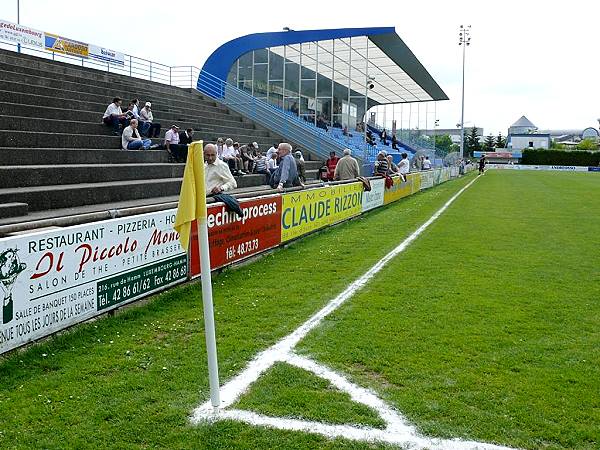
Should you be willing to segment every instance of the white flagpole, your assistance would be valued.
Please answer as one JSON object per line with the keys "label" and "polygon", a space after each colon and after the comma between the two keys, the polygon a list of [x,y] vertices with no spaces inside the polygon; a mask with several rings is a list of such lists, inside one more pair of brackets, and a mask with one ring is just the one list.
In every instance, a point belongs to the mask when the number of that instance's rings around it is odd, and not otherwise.
{"label": "white flagpole", "polygon": [[197,226],[199,241],[199,248],[201,267],[201,276],[203,307],[204,315],[205,333],[208,363],[210,393],[212,406],[217,409],[220,405],[219,379],[215,329],[211,279],[211,271],[209,251],[208,230],[206,221],[206,217],[197,219]]}
{"label": "white flagpole", "polygon": [[198,144],[194,143],[189,147],[189,151],[194,152],[194,158],[197,162],[196,166],[198,178],[198,182],[202,184],[201,195],[202,197],[198,199],[197,206],[202,211],[197,211],[197,224],[198,240],[201,268],[201,278],[204,322],[208,364],[209,380],[211,403],[216,410],[220,405],[220,399],[217,351],[211,278],[211,272],[207,220],[206,195],[204,191],[204,160],[201,140]]}

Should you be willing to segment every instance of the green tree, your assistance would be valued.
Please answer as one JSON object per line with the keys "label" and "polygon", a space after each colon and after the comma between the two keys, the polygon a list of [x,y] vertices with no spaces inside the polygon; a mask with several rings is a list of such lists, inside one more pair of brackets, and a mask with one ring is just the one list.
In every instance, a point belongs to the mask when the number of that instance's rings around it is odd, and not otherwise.
{"label": "green tree", "polygon": [[598,144],[595,139],[594,139],[587,138],[582,140],[582,141],[578,143],[576,148],[579,150],[598,150]]}
{"label": "green tree", "polygon": [[477,134],[477,130],[476,126],[473,126],[465,140],[466,147],[466,151],[469,156],[473,156],[473,152],[477,151],[481,151],[481,144],[479,138]]}
{"label": "green tree", "polygon": [[553,139],[551,142],[550,147],[550,149],[561,150],[565,149],[565,145],[561,143],[557,142]]}
{"label": "green tree", "polygon": [[496,148],[506,148],[506,140],[507,139],[503,138],[502,133],[499,133],[496,139],[496,145],[495,143]]}
{"label": "green tree", "polygon": [[493,135],[491,133],[490,135],[486,137],[484,144],[484,150],[488,152],[493,152],[495,148],[495,139]]}
{"label": "green tree", "polygon": [[435,145],[437,152],[438,156],[443,156],[447,155],[450,151],[451,147],[453,144],[451,139],[449,135],[440,135],[435,137]]}

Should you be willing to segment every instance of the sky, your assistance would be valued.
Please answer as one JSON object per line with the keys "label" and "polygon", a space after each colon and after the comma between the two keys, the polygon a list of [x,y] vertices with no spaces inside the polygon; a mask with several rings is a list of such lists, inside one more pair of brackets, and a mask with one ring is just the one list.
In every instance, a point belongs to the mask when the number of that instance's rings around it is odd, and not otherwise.
{"label": "sky", "polygon": [[[524,114],[540,129],[581,129],[591,126],[597,128],[600,115],[600,41],[597,29],[600,18],[600,2],[579,0],[535,2],[527,0],[479,1],[343,1],[302,0],[298,2],[262,0],[217,2],[172,0],[146,0],[134,3],[130,10],[126,1],[104,0],[20,0],[20,22],[31,27],[169,65],[201,67],[209,55],[220,45],[239,36],[257,32],[280,31],[286,26],[295,30],[329,28],[392,26],[446,93],[451,100],[418,106],[419,128],[431,127],[435,116],[441,128],[455,128],[461,117],[462,49],[458,44],[459,25],[471,25],[472,44],[466,50],[465,81],[465,127],[482,126],[485,134],[506,134],[508,127]],[[2,19],[17,22],[17,0],[0,0]],[[413,106],[412,127],[416,123],[417,107]],[[400,107],[393,107],[394,113],[399,116]],[[389,121],[392,109],[388,107],[386,114]]]}

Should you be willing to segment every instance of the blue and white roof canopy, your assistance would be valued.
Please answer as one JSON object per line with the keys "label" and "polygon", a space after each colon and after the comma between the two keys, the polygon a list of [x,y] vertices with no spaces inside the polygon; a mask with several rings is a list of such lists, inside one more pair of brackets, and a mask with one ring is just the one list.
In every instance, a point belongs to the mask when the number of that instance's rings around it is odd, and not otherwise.
{"label": "blue and white roof canopy", "polygon": [[[252,34],[235,39],[222,45],[208,58],[203,67],[203,72],[210,74],[222,80],[226,80],[232,66],[238,58],[250,51],[267,48],[290,61],[307,66],[318,63],[320,73],[328,71],[333,75],[334,79],[345,78],[350,80],[350,89],[359,92],[365,92],[365,87],[368,79],[373,79],[375,87],[367,93],[371,104],[389,104],[443,100],[447,101],[448,97],[411,51],[396,33],[394,27],[379,27],[377,28],[353,28],[262,33]],[[283,54],[284,45],[292,49],[297,48],[298,52],[290,51]],[[202,91],[202,75],[198,81],[198,88]],[[353,63],[353,54],[355,61],[363,62],[359,64]]]}

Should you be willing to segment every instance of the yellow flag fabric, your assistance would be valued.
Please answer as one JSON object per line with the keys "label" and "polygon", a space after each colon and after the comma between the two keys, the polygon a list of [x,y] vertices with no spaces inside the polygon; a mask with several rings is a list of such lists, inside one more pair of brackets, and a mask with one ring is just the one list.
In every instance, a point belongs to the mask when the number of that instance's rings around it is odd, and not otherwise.
{"label": "yellow flag fabric", "polygon": [[206,206],[206,198],[204,172],[203,141],[196,141],[191,144],[188,149],[188,153],[178,205],[174,228],[179,234],[180,242],[183,248],[187,251],[190,239],[192,222],[197,219],[206,220],[207,211]]}

